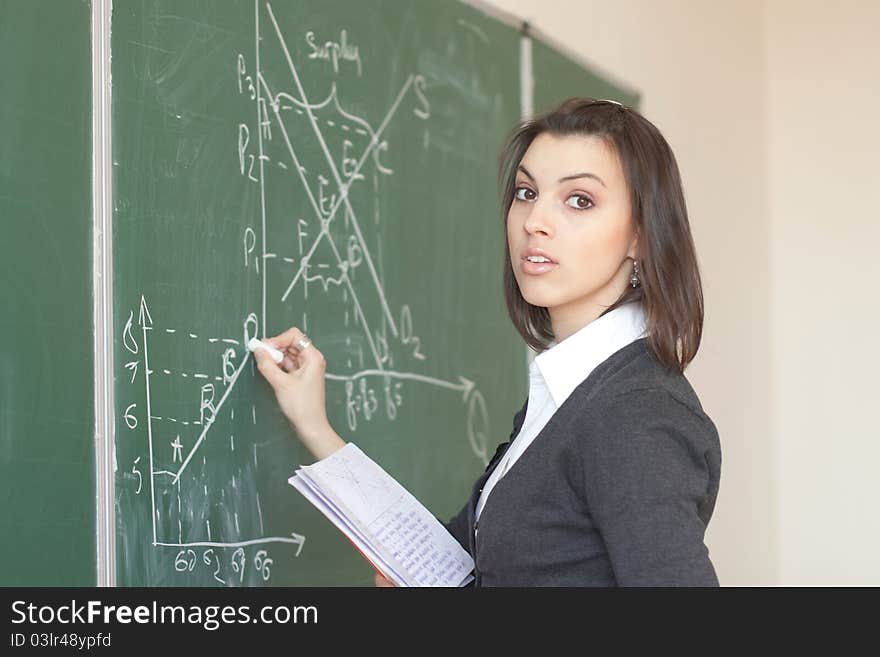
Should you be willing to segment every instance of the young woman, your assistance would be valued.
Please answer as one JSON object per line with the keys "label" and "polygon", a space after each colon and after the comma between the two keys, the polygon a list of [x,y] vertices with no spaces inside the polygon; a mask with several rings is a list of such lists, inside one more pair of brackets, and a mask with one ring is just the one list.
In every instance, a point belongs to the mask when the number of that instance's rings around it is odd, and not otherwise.
{"label": "young woman", "polygon": [[[529,396],[515,418],[510,441],[500,445],[462,511],[444,525],[474,557],[476,586],[718,586],[718,580],[703,539],[719,490],[721,455],[718,433],[683,373],[699,348],[703,318],[702,287],[678,168],[670,147],[654,125],[632,109],[611,101],[571,98],[552,111],[515,127],[500,158],[500,178],[507,245],[503,276],[508,315],[526,343],[538,352],[529,368]],[[261,349],[255,353],[260,369],[305,446],[319,460],[345,445],[326,420],[323,354],[295,327],[267,341],[287,353],[279,366]],[[376,585],[389,584],[377,575]]]}

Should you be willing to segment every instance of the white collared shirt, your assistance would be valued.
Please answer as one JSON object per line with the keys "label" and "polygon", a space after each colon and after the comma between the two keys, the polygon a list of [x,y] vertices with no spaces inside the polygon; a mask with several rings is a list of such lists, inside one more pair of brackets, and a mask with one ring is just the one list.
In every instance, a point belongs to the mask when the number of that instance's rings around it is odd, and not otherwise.
{"label": "white collared shirt", "polygon": [[632,302],[623,305],[596,319],[560,342],[551,342],[547,349],[535,356],[529,367],[529,391],[526,415],[519,432],[486,482],[477,504],[474,518],[478,518],[493,488],[542,430],[552,416],[578,385],[584,381],[595,368],[625,346],[646,335],[646,322],[641,302]]}

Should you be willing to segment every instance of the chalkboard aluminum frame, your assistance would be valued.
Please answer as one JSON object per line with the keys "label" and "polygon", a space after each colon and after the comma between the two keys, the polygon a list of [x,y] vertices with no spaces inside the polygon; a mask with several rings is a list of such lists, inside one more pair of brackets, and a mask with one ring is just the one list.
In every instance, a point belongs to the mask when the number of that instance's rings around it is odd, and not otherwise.
{"label": "chalkboard aluminum frame", "polygon": [[114,452],[115,413],[114,409],[113,348],[112,182],[110,39],[112,0],[92,0],[91,10],[92,104],[92,169],[93,251],[93,295],[95,411],[96,486],[96,586],[111,587],[116,585]]}

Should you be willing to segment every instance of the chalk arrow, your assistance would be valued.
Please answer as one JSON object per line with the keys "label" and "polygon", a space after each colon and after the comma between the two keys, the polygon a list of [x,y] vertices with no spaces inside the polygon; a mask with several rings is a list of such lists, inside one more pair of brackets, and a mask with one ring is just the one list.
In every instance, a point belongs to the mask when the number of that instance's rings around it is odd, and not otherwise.
{"label": "chalk arrow", "polygon": [[148,309],[144,296],[142,294],[139,315],[139,325],[146,329],[152,329],[153,321]]}
{"label": "chalk arrow", "polygon": [[459,375],[459,379],[463,385],[463,401],[467,401],[469,395],[476,385],[473,381]]}
{"label": "chalk arrow", "polygon": [[295,533],[290,533],[294,540],[293,542],[299,545],[298,550],[297,548],[296,556],[299,556],[303,547],[304,543],[306,539],[305,536],[300,535]]}

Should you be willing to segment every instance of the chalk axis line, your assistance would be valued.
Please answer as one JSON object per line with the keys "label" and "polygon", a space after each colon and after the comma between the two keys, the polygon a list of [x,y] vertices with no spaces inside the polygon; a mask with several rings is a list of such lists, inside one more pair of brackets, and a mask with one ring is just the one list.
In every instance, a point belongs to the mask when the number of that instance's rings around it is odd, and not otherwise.
{"label": "chalk axis line", "polygon": [[[482,405],[483,400],[473,381],[462,376],[455,382],[410,372],[400,372],[384,368],[369,325],[347,272],[349,263],[342,258],[329,232],[329,226],[343,203],[366,262],[385,317],[395,338],[399,333],[355,213],[348,199],[349,191],[365,161],[380,144],[380,138],[415,80],[421,76],[409,75],[376,131],[366,121],[346,113],[339,105],[335,82],[331,82],[331,92],[327,99],[317,104],[310,104],[270,3],[266,1],[265,6],[300,98],[283,92],[273,93],[260,68],[260,0],[255,0],[255,29],[256,95],[262,238],[261,260],[262,266],[262,317],[259,324],[265,338],[266,317],[267,259],[276,256],[266,251],[266,201],[264,181],[263,118],[261,111],[267,99],[283,136],[287,151],[321,229],[280,299],[284,302],[301,278],[312,255],[325,237],[341,271],[340,281],[346,285],[355,306],[355,317],[359,319],[376,363],[376,369],[363,370],[351,375],[325,374],[326,380],[351,381],[372,375],[405,380],[413,380],[447,389],[461,391],[463,402],[472,397]],[[241,363],[232,375],[220,400],[204,423],[200,435],[177,471],[156,470],[154,464],[150,375],[154,373],[149,367],[147,335],[154,325],[145,299],[142,295],[138,320],[143,336],[147,426],[151,476],[152,544],[156,546],[185,548],[200,547],[237,547],[273,543],[298,544],[297,557],[302,550],[306,537],[295,533],[285,536],[269,536],[235,542],[217,542],[209,540],[194,542],[164,542],[158,540],[156,523],[158,512],[155,502],[155,476],[170,476],[174,485],[179,485],[180,478],[202,444],[251,357],[251,353],[246,349]],[[325,217],[304,175],[301,164],[279,111],[282,96],[304,110],[335,182],[339,196]],[[365,127],[370,140],[347,180],[343,183],[312,109],[325,106],[331,99],[342,115]],[[479,444],[470,436],[471,445],[478,457],[486,460],[486,445]],[[264,90],[269,99],[263,97]]]}

